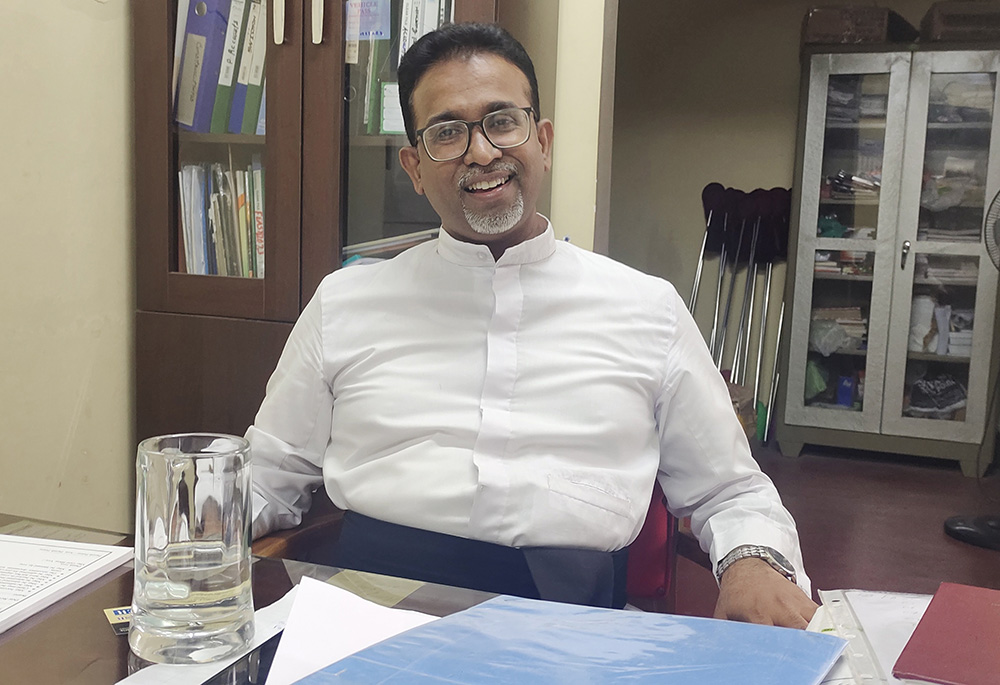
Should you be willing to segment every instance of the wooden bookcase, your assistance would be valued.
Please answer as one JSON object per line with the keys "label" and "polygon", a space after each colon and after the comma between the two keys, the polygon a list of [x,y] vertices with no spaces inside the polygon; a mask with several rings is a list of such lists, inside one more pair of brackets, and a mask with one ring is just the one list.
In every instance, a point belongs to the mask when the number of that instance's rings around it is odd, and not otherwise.
{"label": "wooden bookcase", "polygon": [[[267,17],[266,106],[267,134],[256,141],[245,135],[206,139],[206,145],[251,146],[261,154],[266,175],[265,203],[265,278],[243,278],[184,274],[178,241],[179,209],[178,175],[180,146],[186,139],[173,120],[172,81],[177,0],[137,0],[132,5],[134,80],[135,228],[136,274],[135,364],[136,440],[162,433],[202,430],[243,434],[264,396],[265,386],[296,317],[325,275],[340,266],[345,237],[346,206],[349,200],[347,127],[344,4],[341,0],[284,0],[284,28],[275,33],[273,0],[265,0]],[[455,0],[454,20],[495,21],[497,0]],[[323,3],[322,39],[315,43],[312,22],[314,1]],[[400,1],[393,0],[394,18]]]}

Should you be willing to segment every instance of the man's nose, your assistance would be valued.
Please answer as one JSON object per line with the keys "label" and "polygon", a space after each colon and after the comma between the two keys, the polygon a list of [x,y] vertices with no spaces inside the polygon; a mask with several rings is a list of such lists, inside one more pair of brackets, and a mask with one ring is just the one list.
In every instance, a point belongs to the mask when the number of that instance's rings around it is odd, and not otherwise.
{"label": "man's nose", "polygon": [[473,126],[470,131],[470,140],[469,147],[464,160],[466,164],[475,164],[483,166],[502,156],[502,152],[491,143],[480,126]]}

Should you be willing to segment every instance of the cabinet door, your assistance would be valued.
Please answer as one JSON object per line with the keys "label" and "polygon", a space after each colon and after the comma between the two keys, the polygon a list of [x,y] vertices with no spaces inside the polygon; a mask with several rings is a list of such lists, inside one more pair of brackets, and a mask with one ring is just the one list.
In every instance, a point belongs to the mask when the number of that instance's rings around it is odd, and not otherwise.
{"label": "cabinet door", "polygon": [[[299,310],[302,84],[302,2],[279,0],[285,22],[269,0],[211,0],[192,2],[185,17],[178,17],[176,0],[134,2],[135,70],[137,297],[139,310],[293,321]],[[229,28],[239,16],[240,34]],[[186,29],[175,43],[175,35],[182,24]]]}
{"label": "cabinet door", "polygon": [[[403,133],[395,87],[404,11],[420,9],[415,3],[392,0],[347,3],[342,0],[309,0],[304,57],[304,88],[302,220],[302,302],[307,301],[325,275],[347,260],[388,258],[410,246],[436,236],[440,221],[424,196],[417,195],[398,161],[399,148],[409,144]],[[496,0],[440,0],[423,5],[437,8],[432,25],[445,21],[495,21]],[[323,7],[323,28],[317,32],[317,7]]]}
{"label": "cabinet door", "polygon": [[798,183],[797,236],[790,341],[785,423],[877,433],[880,429],[882,387],[888,331],[895,226],[897,218],[910,54],[903,53],[814,55],[810,62],[801,176]]}
{"label": "cabinet door", "polygon": [[998,103],[997,80],[1000,52],[918,52],[913,58],[899,229],[893,266],[895,277],[883,420],[885,433],[976,443],[981,441],[985,423],[997,275],[985,249],[983,230],[985,209],[1000,187],[1000,134],[996,114]]}

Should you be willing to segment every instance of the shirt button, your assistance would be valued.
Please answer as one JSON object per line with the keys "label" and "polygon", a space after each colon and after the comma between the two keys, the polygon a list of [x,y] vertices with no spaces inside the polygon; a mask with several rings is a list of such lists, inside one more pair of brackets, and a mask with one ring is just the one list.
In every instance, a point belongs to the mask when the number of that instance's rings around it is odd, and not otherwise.
{"label": "shirt button", "polygon": [[486,255],[480,252],[480,253],[477,254],[478,259],[481,261],[485,259],[486,257]]}

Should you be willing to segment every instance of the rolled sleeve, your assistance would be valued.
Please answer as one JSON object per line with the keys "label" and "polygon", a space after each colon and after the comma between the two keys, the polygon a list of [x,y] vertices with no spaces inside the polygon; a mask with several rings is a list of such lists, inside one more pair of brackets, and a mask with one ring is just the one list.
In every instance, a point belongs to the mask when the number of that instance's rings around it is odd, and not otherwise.
{"label": "rolled sleeve", "polygon": [[671,511],[677,518],[691,516],[691,529],[715,567],[728,552],[740,545],[755,544],[771,547],[787,557],[796,569],[798,585],[811,597],[811,585],[804,568],[794,520],[782,504],[776,488],[754,460],[745,434],[733,410],[727,386],[716,367],[696,325],[674,290],[666,306],[672,313],[673,324],[666,355],[667,368],[656,408],[661,453],[659,480]]}
{"label": "rolled sleeve", "polygon": [[318,295],[306,306],[292,330],[275,370],[267,384],[266,395],[253,424],[246,433],[253,454],[253,537],[257,538],[271,531],[297,526],[311,505],[313,492],[323,484],[322,463],[330,437],[333,397],[323,373],[322,308]]}

